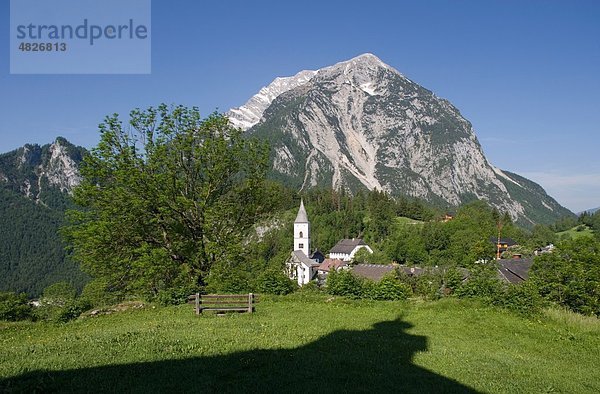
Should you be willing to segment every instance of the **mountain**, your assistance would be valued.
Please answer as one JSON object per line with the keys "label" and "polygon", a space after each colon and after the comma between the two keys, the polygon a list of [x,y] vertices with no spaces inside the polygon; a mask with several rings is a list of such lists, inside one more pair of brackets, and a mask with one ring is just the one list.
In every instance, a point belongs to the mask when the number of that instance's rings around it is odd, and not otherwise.
{"label": "mountain", "polygon": [[593,214],[600,210],[600,207],[595,208],[589,209],[576,213],[578,214],[576,215],[580,215],[586,212],[589,214]]}
{"label": "mountain", "polygon": [[278,78],[243,105],[228,112],[232,123],[244,129],[247,133],[269,141],[271,145],[271,176],[299,189],[320,186],[330,186],[354,191],[360,188],[385,190],[392,194],[422,198],[441,207],[456,206],[477,199],[484,200],[500,210],[507,212],[522,225],[531,226],[536,223],[551,223],[559,217],[573,214],[545,193],[542,187],[522,177],[492,166],[485,157],[471,125],[451,103],[410,80],[372,54],[366,54],[316,71],[303,71],[290,78]]}
{"label": "mountain", "polygon": [[0,291],[22,291],[34,296],[39,295],[46,286],[65,279],[78,287],[82,287],[87,278],[65,252],[59,230],[64,221],[64,211],[71,206],[70,192],[80,181],[78,166],[86,152],[84,148],[78,147],[59,137],[54,143],[41,146],[32,143],[8,153],[0,154]]}

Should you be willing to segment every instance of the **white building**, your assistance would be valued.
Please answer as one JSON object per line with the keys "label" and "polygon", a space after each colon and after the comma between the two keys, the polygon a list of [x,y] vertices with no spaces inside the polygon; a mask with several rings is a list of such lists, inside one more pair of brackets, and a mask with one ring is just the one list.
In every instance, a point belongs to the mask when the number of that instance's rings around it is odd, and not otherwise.
{"label": "white building", "polygon": [[331,249],[329,254],[329,258],[334,259],[338,259],[347,262],[352,260],[354,256],[360,249],[365,248],[369,253],[373,253],[373,251],[362,239],[358,238],[354,238],[352,239],[342,239]]}
{"label": "white building", "polygon": [[301,286],[308,283],[316,277],[318,268],[320,264],[316,260],[309,258],[310,248],[310,225],[303,202],[302,200],[294,225],[294,248],[290,258],[286,265],[288,276],[295,281]]}

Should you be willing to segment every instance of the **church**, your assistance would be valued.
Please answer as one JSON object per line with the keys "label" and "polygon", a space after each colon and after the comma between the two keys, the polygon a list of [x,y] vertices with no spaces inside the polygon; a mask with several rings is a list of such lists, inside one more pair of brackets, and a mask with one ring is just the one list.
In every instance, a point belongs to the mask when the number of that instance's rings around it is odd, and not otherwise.
{"label": "church", "polygon": [[290,279],[297,281],[298,285],[302,286],[317,278],[318,274],[331,269],[330,266],[334,266],[338,267],[345,266],[360,248],[365,248],[372,254],[372,249],[361,240],[363,239],[342,240],[331,250],[330,255],[331,259],[325,261],[325,256],[317,250],[311,254],[310,251],[310,225],[306,211],[302,200],[301,199],[300,207],[296,218],[294,222],[294,233],[293,250],[289,259],[286,265],[286,270]]}

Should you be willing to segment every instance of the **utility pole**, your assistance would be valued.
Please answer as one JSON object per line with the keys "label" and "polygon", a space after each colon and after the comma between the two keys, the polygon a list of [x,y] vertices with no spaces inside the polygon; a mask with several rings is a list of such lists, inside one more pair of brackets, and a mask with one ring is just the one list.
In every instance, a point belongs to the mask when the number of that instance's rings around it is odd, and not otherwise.
{"label": "utility pole", "polygon": [[500,260],[500,242],[502,225],[502,221],[499,217],[497,225],[498,229],[497,248],[497,260]]}

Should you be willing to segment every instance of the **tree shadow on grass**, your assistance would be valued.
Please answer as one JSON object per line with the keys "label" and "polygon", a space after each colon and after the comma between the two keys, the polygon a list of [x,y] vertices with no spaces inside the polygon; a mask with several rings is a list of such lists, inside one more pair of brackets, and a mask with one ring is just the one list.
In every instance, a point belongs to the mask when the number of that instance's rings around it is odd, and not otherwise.
{"label": "tree shadow on grass", "polygon": [[251,393],[278,392],[364,392],[475,393],[476,391],[455,381],[415,365],[412,360],[415,353],[427,350],[427,337],[412,335],[405,331],[412,326],[400,320],[376,323],[372,329],[364,331],[336,331],[300,348],[273,350],[255,350],[233,353],[227,355],[97,367],[62,371],[37,371],[0,381],[0,391],[17,392],[114,392],[122,393],[139,392],[212,392],[216,393],[233,392]]}

